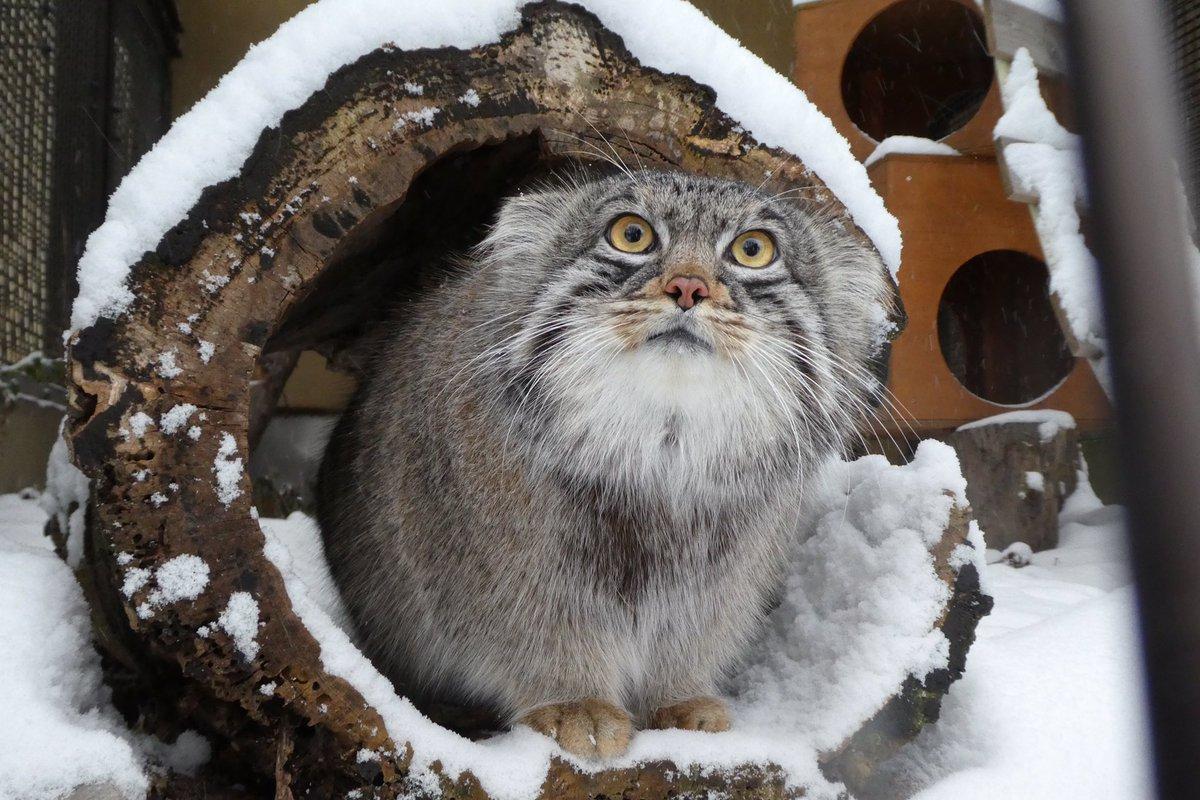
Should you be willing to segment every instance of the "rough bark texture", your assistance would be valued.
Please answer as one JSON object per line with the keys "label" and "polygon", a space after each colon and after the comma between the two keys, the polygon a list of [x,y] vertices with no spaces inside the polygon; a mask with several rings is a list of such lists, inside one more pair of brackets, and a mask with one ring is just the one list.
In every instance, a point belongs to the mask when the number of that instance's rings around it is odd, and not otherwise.
{"label": "rough bark texture", "polygon": [[[69,342],[69,377],[73,415],[68,434],[75,462],[93,482],[82,581],[94,610],[96,629],[117,704],[129,717],[168,739],[183,726],[200,728],[217,746],[207,777],[159,785],[160,797],[341,797],[358,788],[368,797],[427,796],[432,792],[407,776],[413,750],[403,730],[390,730],[353,687],[323,669],[317,643],[293,612],[278,571],[263,556],[263,536],[252,513],[250,478],[243,473],[236,496],[219,497],[214,466],[223,437],[231,435],[243,464],[268,412],[261,408],[277,391],[279,369],[298,349],[319,348],[353,369],[355,348],[384,310],[379,300],[405,290],[429,253],[468,244],[504,192],[524,178],[570,159],[596,160],[612,146],[626,159],[754,181],[770,173],[778,188],[810,187],[807,197],[848,219],[841,205],[803,165],[786,153],[762,147],[714,107],[712,92],[686,78],[642,68],[595,18],[577,7],[547,1],[527,7],[521,27],[497,43],[468,51],[449,48],[408,52],[384,47],[333,74],[325,88],[263,135],[237,177],[206,190],[197,205],[131,271],[136,303],[118,319],[102,319]],[[546,798],[643,798],[708,794],[764,799],[795,795],[771,765],[704,773],[663,763],[585,774],[554,760],[542,788]],[[859,774],[928,721],[950,674],[907,684],[862,736],[829,759],[830,769],[840,775]],[[124,595],[121,583],[130,568],[154,569],[180,554],[196,554],[210,566],[210,582],[195,601],[167,604],[139,616],[152,585]],[[953,576],[944,558],[965,535],[962,524],[949,529],[938,562],[957,590],[944,622],[960,665],[981,609],[977,587],[966,573]],[[249,592],[260,606],[259,652],[249,661],[215,622],[234,592]],[[183,402],[197,405],[198,439],[152,426],[138,437],[130,420],[142,412],[155,419]],[[442,797],[483,798],[473,775],[440,777]],[[354,755],[364,748],[397,756],[359,765]],[[430,126],[403,116],[428,107],[439,109]],[[179,373],[163,368],[162,355],[173,354]],[[216,344],[210,359],[202,359],[201,340]],[[267,681],[279,687],[268,697],[257,691]],[[405,90],[405,83],[424,86],[420,97]]]}
{"label": "rough bark texture", "polygon": [[1058,428],[1051,435],[1043,436],[1036,421],[978,426],[954,432],[947,438],[958,454],[963,474],[968,482],[968,498],[986,535],[988,547],[1002,550],[1017,542],[1025,542],[1035,551],[1056,547],[1058,540],[1058,514],[1063,502],[1075,489],[1080,459],[1078,439],[1074,428]]}

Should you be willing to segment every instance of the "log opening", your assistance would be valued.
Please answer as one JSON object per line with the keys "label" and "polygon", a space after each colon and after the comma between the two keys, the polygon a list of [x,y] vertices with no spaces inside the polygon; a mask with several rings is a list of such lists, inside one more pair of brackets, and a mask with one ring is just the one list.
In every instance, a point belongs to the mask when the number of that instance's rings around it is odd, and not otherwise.
{"label": "log opening", "polygon": [[538,130],[495,143],[461,146],[420,171],[396,208],[383,208],[342,237],[305,294],[294,305],[264,348],[264,354],[297,348],[320,350],[338,365],[356,372],[361,367],[355,359],[341,355],[393,310],[395,305],[420,294],[422,287],[445,271],[448,256],[465,255],[481,240],[504,198],[577,162],[550,150],[547,137],[565,138],[563,132]]}

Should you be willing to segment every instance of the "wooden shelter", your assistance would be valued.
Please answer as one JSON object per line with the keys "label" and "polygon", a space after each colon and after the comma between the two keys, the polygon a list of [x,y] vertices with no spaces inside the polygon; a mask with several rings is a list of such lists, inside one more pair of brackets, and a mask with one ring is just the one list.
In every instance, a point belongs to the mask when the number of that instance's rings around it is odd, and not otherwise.
{"label": "wooden shelter", "polygon": [[[893,347],[890,387],[909,420],[887,420],[897,434],[941,434],[969,421],[1017,408],[1056,409],[1070,412],[1083,428],[1102,428],[1111,422],[1111,404],[1062,320],[1062,312],[1049,292],[1045,257],[1028,211],[1008,198],[993,142],[993,130],[1003,110],[985,23],[975,0],[817,0],[796,9],[794,80],[833,121],[858,157],[866,159],[886,136],[913,136],[940,141],[958,151],[958,155],[927,155],[896,152],[876,160],[868,169],[873,183],[900,222],[905,246],[898,284],[910,322]],[[1061,98],[1060,81],[1050,84],[1050,97]]]}

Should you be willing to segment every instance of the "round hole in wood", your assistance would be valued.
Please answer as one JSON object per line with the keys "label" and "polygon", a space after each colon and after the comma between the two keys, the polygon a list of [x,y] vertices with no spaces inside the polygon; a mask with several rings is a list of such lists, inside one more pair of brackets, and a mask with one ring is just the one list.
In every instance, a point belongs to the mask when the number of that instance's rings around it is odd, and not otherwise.
{"label": "round hole in wood", "polygon": [[1032,256],[1013,250],[994,250],[972,257],[955,272],[943,291],[938,310],[938,334],[940,349],[951,372],[971,393],[998,405],[1021,405],[1035,401],[1054,389],[1071,372],[1074,360],[1049,298],[1048,273],[1044,264]]}
{"label": "round hole in wood", "polygon": [[844,106],[851,120],[861,131],[877,141],[893,135],[908,135],[940,140],[964,126],[980,108],[994,77],[994,63],[985,46],[985,30],[979,13],[954,0],[901,0],[882,11],[865,26],[853,43],[844,63],[841,83]]}

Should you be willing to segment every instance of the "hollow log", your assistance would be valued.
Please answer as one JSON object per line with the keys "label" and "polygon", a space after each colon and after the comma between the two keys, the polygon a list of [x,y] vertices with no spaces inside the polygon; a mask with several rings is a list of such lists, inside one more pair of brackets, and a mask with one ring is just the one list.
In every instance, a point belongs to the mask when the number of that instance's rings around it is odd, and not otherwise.
{"label": "hollow log", "polygon": [[[472,49],[378,50],[332,74],[324,88],[263,135],[236,178],[208,188],[186,217],[132,267],[129,283],[136,298],[126,311],[73,334],[68,355],[72,416],[67,433],[73,460],[91,481],[92,491],[81,573],[116,703],[127,716],[165,737],[187,725],[207,734],[216,747],[209,777],[158,788],[161,796],[485,797],[475,777],[438,771],[438,786],[415,782],[408,774],[414,751],[403,730],[391,730],[351,684],[325,670],[317,643],[293,610],[279,572],[265,557],[245,464],[280,384],[279,370],[304,349],[320,350],[347,369],[356,369],[358,348],[387,310],[383,299],[418,290],[429,255],[468,247],[506,192],[565,163],[622,160],[758,182],[768,175],[780,189],[806,187],[805,197],[857,231],[844,208],[809,169],[787,153],[763,146],[715,107],[712,91],[686,78],[645,68],[592,15],[575,6],[543,1],[526,7],[519,27],[493,44]],[[714,792],[740,797],[774,798],[794,795],[778,769],[764,764],[731,771],[682,769],[665,762],[587,773],[554,758],[542,788],[544,798],[683,796]],[[831,775],[859,776],[921,727],[949,680],[918,675],[862,734],[826,760]],[[981,610],[977,582],[949,568],[949,553],[966,539],[964,523],[951,525],[935,557],[955,594],[944,621],[960,664]],[[186,602],[163,602],[152,583],[129,579],[185,555],[200,558],[209,570],[203,590]],[[258,610],[254,648],[218,623],[235,595],[249,596]],[[194,406],[182,427],[164,426],[164,413]],[[365,763],[355,757],[364,749],[385,755]]]}

